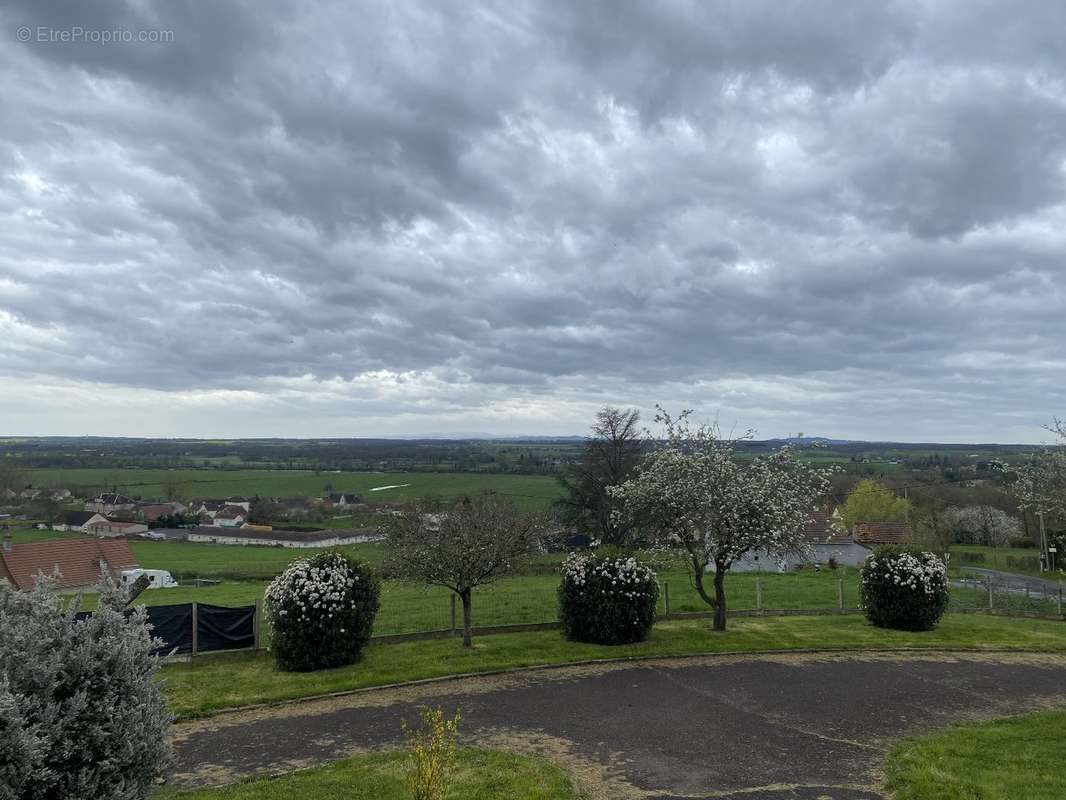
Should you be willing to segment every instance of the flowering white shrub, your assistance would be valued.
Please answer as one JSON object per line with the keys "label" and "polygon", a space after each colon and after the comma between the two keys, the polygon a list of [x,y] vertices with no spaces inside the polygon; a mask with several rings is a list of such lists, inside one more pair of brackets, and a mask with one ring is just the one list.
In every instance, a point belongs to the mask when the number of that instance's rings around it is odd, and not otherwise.
{"label": "flowering white shrub", "polygon": [[132,611],[125,608],[125,591],[105,581],[96,613],[83,618],[76,617],[77,599],[68,606],[50,580],[41,581],[33,591],[18,591],[0,579],[0,798],[19,800],[34,798],[91,798],[95,800],[146,800],[171,757],[167,736],[171,720],[156,674],[160,661],[152,652],[161,643],[152,636],[143,607]]}
{"label": "flowering white shrub", "polygon": [[558,590],[560,615],[565,635],[573,640],[605,644],[629,643],[644,640],[654,623],[659,592],[655,571],[630,556],[606,556],[570,554],[562,565],[562,580]]}
{"label": "flowering white shrub", "polygon": [[345,665],[356,661],[370,636],[379,604],[379,581],[367,566],[338,552],[331,551],[295,561],[269,585],[265,595],[265,610],[271,637],[271,649],[280,668],[291,671],[308,671]]}
{"label": "flowering white shrub", "polygon": [[948,583],[946,566],[942,560],[933,553],[914,548],[881,547],[868,557],[860,572],[860,593],[862,605],[869,620],[876,626],[908,630],[929,630],[935,626],[946,609],[948,601]]}

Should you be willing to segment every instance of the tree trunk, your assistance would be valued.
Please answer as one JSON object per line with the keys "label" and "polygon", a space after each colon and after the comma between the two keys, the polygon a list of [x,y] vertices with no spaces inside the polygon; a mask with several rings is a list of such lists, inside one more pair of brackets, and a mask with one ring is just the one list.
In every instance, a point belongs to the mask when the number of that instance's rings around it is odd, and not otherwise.
{"label": "tree trunk", "polygon": [[708,594],[704,585],[704,576],[707,565],[696,558],[692,558],[692,564],[694,579],[694,585],[698,595],[708,605],[713,608],[715,607],[715,599]]}
{"label": "tree trunk", "polygon": [[726,567],[721,562],[716,562],[716,570],[714,582],[715,594],[715,611],[713,627],[715,631],[726,631],[726,613],[727,609],[724,582]]}
{"label": "tree trunk", "polygon": [[460,593],[463,609],[463,646],[466,648],[472,648],[472,629],[471,600],[472,590],[467,588],[464,592]]}

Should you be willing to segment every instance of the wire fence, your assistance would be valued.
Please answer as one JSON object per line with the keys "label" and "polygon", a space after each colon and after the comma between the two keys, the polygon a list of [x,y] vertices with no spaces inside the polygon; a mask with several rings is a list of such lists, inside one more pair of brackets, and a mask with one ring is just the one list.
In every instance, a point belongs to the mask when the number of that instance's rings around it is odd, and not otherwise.
{"label": "wire fence", "polygon": [[[860,613],[858,569],[842,567],[836,570],[805,570],[787,573],[730,573],[725,582],[728,611],[742,615],[808,612],[816,614]],[[447,588],[387,579],[382,585],[379,609],[373,632],[375,637],[443,635],[463,629],[462,605]],[[949,612],[987,612],[1062,618],[1065,598],[1062,585],[1035,579],[993,577],[955,572],[951,580]],[[558,574],[511,576],[474,590],[472,600],[472,625],[481,629],[558,623]],[[710,606],[700,597],[689,574],[671,571],[660,574],[657,611],[660,619],[683,618],[687,615],[712,613]],[[193,599],[229,605],[256,600],[244,595],[244,586],[261,596],[261,584],[224,583],[192,591]],[[705,590],[713,596],[713,574],[705,577]],[[262,624],[262,643],[269,642],[268,626]]]}
{"label": "wire fence", "polygon": [[964,569],[953,583],[951,597],[953,610],[1001,612],[1010,614],[1061,617],[1066,606],[1066,587],[1060,582],[1000,574],[989,574]]}

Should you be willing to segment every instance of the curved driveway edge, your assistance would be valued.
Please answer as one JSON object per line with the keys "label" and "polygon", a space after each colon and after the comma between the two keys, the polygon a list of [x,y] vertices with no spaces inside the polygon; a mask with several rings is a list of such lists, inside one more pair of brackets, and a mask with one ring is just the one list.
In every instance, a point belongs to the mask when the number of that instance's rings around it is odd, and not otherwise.
{"label": "curved driveway edge", "polygon": [[462,709],[464,742],[543,754],[571,769],[593,797],[670,799],[711,797],[879,799],[879,769],[889,745],[897,738],[961,720],[997,716],[1066,703],[1066,655],[937,652],[851,653],[838,652],[672,658],[559,667],[404,686],[235,712],[181,724],[174,729],[177,761],[170,783],[185,786],[223,783],[248,775],[281,772],[401,743],[400,719],[412,719],[420,704]]}

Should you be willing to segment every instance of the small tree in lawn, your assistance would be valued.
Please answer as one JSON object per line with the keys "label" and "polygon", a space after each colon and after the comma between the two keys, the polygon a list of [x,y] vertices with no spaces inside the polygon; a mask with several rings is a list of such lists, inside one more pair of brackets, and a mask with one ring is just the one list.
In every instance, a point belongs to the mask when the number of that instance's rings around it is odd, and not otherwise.
{"label": "small tree in lawn", "polygon": [[[727,604],[724,583],[726,574],[736,560],[758,549],[778,554],[807,548],[801,529],[810,521],[818,499],[828,491],[830,470],[813,468],[799,462],[788,448],[744,462],[735,458],[737,440],[722,438],[715,427],[688,425],[688,411],[675,420],[660,408],[656,420],[664,425],[665,435],[658,448],[644,458],[633,478],[610,490],[623,504],[624,512],[641,519],[654,543],[680,552],[688,565],[697,594],[715,610],[714,630],[726,630]],[[714,596],[709,594],[703,581],[708,567],[714,567]]]}
{"label": "small tree in lawn", "polygon": [[465,498],[442,510],[422,503],[393,520],[388,531],[388,567],[398,576],[448,588],[460,598],[463,610],[463,646],[472,647],[472,590],[515,570],[516,566],[541,540],[547,524],[541,514],[521,510],[511,502],[494,493],[487,493]]}

